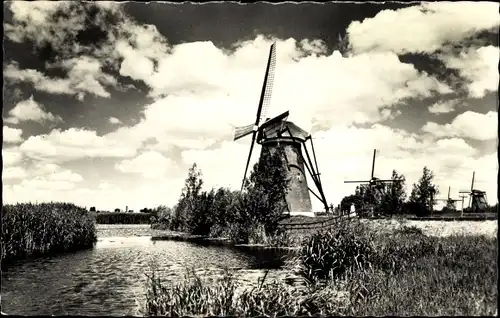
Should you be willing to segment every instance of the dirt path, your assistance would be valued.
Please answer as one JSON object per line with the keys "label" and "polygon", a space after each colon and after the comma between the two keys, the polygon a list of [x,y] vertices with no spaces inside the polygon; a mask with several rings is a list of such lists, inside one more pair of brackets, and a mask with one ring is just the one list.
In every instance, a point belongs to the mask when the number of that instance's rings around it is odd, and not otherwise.
{"label": "dirt path", "polygon": [[405,220],[401,221],[393,220],[367,220],[365,219],[360,221],[369,224],[377,230],[390,233],[392,231],[403,226],[414,226],[421,229],[426,235],[435,236],[449,236],[454,234],[477,235],[497,236],[498,224],[497,220],[477,221],[427,221]]}

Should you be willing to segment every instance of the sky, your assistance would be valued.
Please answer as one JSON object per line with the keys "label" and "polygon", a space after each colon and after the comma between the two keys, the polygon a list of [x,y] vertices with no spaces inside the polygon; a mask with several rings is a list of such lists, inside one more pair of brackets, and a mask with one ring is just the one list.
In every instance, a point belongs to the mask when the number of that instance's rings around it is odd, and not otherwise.
{"label": "sky", "polygon": [[[492,2],[367,3],[281,4],[260,3],[248,4],[228,3],[184,4],[125,2],[4,1],[3,128],[3,203],[63,201],[101,210],[152,208],[161,204],[173,206],[178,199],[190,166],[195,162],[203,173],[204,189],[219,187],[240,188],[251,137],[233,141],[234,127],[254,123],[270,45],[275,41],[277,58],[274,85],[268,115],[272,117],[288,110],[290,120],[312,135],[324,192],[328,202],[337,205],[343,197],[353,193],[357,184],[344,184],[345,180],[369,180],[373,149],[378,149],[375,176],[388,180],[393,169],[406,176],[408,193],[421,176],[424,165],[433,171],[440,198],[446,198],[450,186],[452,198],[458,198],[458,191],[470,189],[472,173],[476,172],[475,188],[486,191],[490,205],[497,202],[498,159],[497,155],[499,28],[499,4]],[[314,210],[322,211],[322,204],[311,195]],[[260,149],[258,145],[254,150],[251,163],[257,162]]]}

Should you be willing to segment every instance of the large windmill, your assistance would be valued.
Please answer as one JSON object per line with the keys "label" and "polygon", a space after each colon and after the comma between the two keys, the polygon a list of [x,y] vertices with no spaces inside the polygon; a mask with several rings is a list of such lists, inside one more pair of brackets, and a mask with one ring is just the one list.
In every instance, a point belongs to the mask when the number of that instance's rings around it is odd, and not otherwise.
{"label": "large windmill", "polygon": [[465,190],[458,192],[462,194],[467,194],[469,197],[469,202],[468,207],[471,211],[472,212],[485,212],[488,206],[487,200],[486,193],[487,192],[475,189],[474,188],[475,172],[473,172],[471,187],[470,191]]}
{"label": "large windmill", "polygon": [[[284,150],[285,156],[284,160],[288,173],[288,177],[290,181],[289,188],[286,198],[288,209],[290,213],[312,213],[312,206],[309,192],[313,193],[322,203],[328,212],[328,205],[322,187],[312,140],[311,135],[293,123],[287,120],[289,112],[287,111],[271,119],[266,117],[269,106],[274,78],[274,72],[276,64],[276,43],[273,43],[271,46],[260,99],[257,110],[256,118],[254,123],[246,126],[236,128],[235,133],[234,140],[237,140],[248,135],[252,134],[252,139],[243,177],[242,188],[243,189],[253,149],[256,141],[262,146],[261,157],[265,151],[275,152],[280,146]],[[319,193],[317,195],[308,185],[304,167],[306,167]],[[306,146],[308,140],[310,141],[314,162],[312,161]],[[307,155],[304,157],[302,151]]]}
{"label": "large windmill", "polygon": [[375,167],[375,163],[377,151],[378,150],[374,149],[373,156],[372,165],[371,176],[369,180],[355,181],[344,181],[344,183],[356,183],[363,184],[369,192],[369,196],[371,197],[370,208],[373,211],[377,202],[381,202],[380,201],[384,193],[386,184],[393,182],[399,182],[402,180],[397,180],[389,179],[383,180],[378,178],[374,176]]}
{"label": "large windmill", "polygon": [[456,210],[456,207],[455,202],[460,202],[464,200],[462,199],[452,199],[450,196],[451,187],[449,185],[448,195],[446,199],[436,199],[436,201],[445,201],[446,203],[446,208],[450,210]]}

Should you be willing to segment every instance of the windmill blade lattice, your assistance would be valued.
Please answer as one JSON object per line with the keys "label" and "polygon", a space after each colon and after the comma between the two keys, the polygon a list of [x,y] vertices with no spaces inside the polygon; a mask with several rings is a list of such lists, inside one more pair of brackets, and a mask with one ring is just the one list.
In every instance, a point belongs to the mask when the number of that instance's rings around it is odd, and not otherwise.
{"label": "windmill blade lattice", "polygon": [[269,108],[274,81],[275,74],[276,58],[276,43],[273,43],[271,47],[270,57],[269,64],[269,71],[268,75],[262,103],[262,112],[259,118],[259,122],[262,123],[265,121]]}
{"label": "windmill blade lattice", "polygon": [[[252,139],[248,156],[242,183],[241,190],[243,190],[248,169],[252,153],[256,139],[257,134],[263,117],[267,115],[267,112],[269,107],[273,83],[274,81],[274,73],[276,62],[276,43],[272,43],[270,50],[269,57],[265,75],[261,94],[257,111],[256,121],[252,128]],[[250,133],[249,130],[250,125],[243,127],[241,129],[242,134],[234,136],[240,138]]]}

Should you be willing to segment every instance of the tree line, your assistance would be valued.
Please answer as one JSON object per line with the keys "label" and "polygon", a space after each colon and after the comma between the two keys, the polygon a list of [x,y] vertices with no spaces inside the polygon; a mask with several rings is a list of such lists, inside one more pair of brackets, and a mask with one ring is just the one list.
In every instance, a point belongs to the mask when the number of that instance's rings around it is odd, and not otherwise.
{"label": "tree line", "polygon": [[278,224],[287,208],[285,199],[288,189],[289,182],[285,166],[283,148],[278,148],[273,151],[268,149],[264,150],[259,162],[254,165],[249,177],[244,182],[243,191],[235,191],[222,187],[217,189],[213,188],[207,191],[203,190],[203,176],[201,171],[195,163],[190,168],[180,197],[176,205],[171,209],[165,207],[158,211],[155,222],[161,227],[176,231],[181,231],[199,235],[217,237],[227,237],[232,240],[239,243],[260,242],[265,237],[275,237],[280,233]]}
{"label": "tree line", "polygon": [[[418,181],[413,184],[409,197],[407,199],[406,182],[405,176],[393,169],[391,180],[393,182],[376,184],[371,186],[365,185],[357,186],[354,194],[344,197],[341,202],[339,207],[342,212],[349,211],[352,204],[360,214],[366,213],[372,208],[373,214],[380,215],[399,215],[403,214],[421,216],[427,216],[433,213],[436,197],[439,193],[439,189],[434,183],[434,175],[432,171],[425,166],[422,171],[422,175]],[[455,202],[450,198],[441,212],[449,212],[454,209]],[[488,208],[490,212],[496,212],[497,206]],[[469,208],[465,208],[464,211],[469,211]]]}

